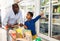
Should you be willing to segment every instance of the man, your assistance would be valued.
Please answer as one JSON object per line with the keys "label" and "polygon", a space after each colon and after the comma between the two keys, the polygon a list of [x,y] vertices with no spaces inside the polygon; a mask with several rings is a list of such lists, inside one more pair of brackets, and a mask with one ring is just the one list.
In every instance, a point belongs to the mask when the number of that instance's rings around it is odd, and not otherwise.
{"label": "man", "polygon": [[23,24],[23,22],[22,13],[19,9],[18,3],[17,5],[16,3],[12,5],[12,10],[9,11],[6,16],[3,22],[4,22],[3,25],[4,27],[5,25],[5,29],[8,29],[6,28],[10,26],[13,27],[13,25],[18,25],[22,26]]}
{"label": "man", "polygon": [[[16,3],[12,5],[12,10],[9,11],[6,16],[3,22],[4,29],[8,31],[7,32],[11,29],[13,29],[13,26],[16,25],[23,26],[23,20],[21,11],[19,9],[18,3],[17,5]],[[10,37],[8,33],[7,35],[8,36],[7,39],[8,37],[7,41],[12,41],[11,35]]]}

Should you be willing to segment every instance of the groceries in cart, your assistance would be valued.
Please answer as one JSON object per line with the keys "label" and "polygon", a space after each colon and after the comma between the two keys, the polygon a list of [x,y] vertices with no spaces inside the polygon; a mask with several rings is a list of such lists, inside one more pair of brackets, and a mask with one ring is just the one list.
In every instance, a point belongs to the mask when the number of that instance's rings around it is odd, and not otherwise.
{"label": "groceries in cart", "polygon": [[[9,31],[10,36],[12,37],[12,41],[32,41],[32,35],[30,30],[24,29],[24,27],[15,26],[15,28],[14,29]],[[17,28],[16,29],[16,27],[17,27]]]}
{"label": "groceries in cart", "polygon": [[11,36],[12,40],[13,41],[17,40],[16,39],[16,31],[12,30],[9,30],[9,35]]}

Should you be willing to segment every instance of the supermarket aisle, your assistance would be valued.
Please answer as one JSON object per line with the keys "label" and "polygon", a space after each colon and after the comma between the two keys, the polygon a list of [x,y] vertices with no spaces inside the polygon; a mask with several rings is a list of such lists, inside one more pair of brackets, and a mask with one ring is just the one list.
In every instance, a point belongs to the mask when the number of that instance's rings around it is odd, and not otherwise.
{"label": "supermarket aisle", "polygon": [[[48,41],[49,39],[47,39],[47,36],[48,36],[53,39],[51,41],[55,40],[56,41],[56,40],[60,40],[60,0],[51,0],[52,3],[52,8],[51,9],[52,10],[52,13],[51,12],[49,12],[49,8],[50,6],[49,6],[49,3],[50,3],[49,0],[39,0],[37,1],[37,0],[33,0],[31,1],[31,0],[25,1],[25,0],[22,1],[21,3],[20,2],[18,3],[19,4],[20,9],[22,9],[23,12],[23,17],[25,21],[26,12],[28,12],[28,11],[33,11],[34,12],[34,17],[37,16],[40,10],[42,9],[44,13],[45,16],[45,18],[43,18],[39,20],[38,23],[36,23],[38,26],[37,27],[38,30],[37,31],[38,33],[40,33],[40,36],[42,34],[46,36],[42,36],[42,38],[44,38],[44,39],[42,39],[42,41],[45,41],[46,38]],[[9,0],[5,0],[5,3],[4,0],[2,0],[2,2],[0,1],[0,3],[4,3],[2,4],[2,11],[1,12],[2,12],[2,22],[6,14],[6,9],[7,11],[9,10],[7,10],[8,8],[7,7],[9,7],[9,5],[12,5],[14,2],[13,0],[11,0],[9,1]],[[52,18],[50,22],[52,21],[51,25],[52,24],[52,27],[50,27],[50,28],[53,28],[51,30],[49,30],[49,26],[50,24],[49,24],[49,20],[50,18],[49,18],[50,15],[52,15]],[[15,0],[15,2],[18,2],[19,0]],[[0,36],[1,38],[3,35],[1,32],[0,34],[2,34],[2,36]],[[3,32],[7,33],[3,30]],[[50,37],[50,34],[52,37]],[[51,33],[49,33],[51,31]],[[0,38],[1,40],[3,40]],[[2,32],[2,29],[1,29]],[[41,3],[39,4],[39,3]],[[52,8],[54,8],[52,9]],[[39,2],[38,2],[39,1]],[[6,7],[6,8],[5,7]],[[51,14],[50,13],[51,13]],[[50,15],[49,15],[50,14]],[[6,37],[5,37],[6,38]]]}

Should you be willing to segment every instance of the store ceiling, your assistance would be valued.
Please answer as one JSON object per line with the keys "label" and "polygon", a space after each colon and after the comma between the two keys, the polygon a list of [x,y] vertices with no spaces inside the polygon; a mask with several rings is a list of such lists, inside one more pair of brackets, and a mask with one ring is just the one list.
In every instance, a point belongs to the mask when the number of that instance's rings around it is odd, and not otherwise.
{"label": "store ceiling", "polygon": [[[18,0],[20,1],[15,0],[15,1],[20,2],[18,3],[22,6],[33,5],[34,4],[34,0]],[[2,5],[2,7],[5,7],[12,6],[10,5],[14,3],[13,0],[7,1],[9,0],[2,1],[4,0],[0,0],[0,4],[3,4]],[[1,5],[0,6],[1,8]]]}
{"label": "store ceiling", "polygon": [[21,7],[22,6],[33,5],[34,5],[34,1],[32,0],[24,0],[20,2]]}

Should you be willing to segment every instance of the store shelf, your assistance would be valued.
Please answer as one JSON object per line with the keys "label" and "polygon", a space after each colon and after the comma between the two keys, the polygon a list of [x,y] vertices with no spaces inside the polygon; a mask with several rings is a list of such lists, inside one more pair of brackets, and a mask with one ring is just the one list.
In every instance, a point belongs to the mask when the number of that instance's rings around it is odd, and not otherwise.
{"label": "store shelf", "polygon": [[41,8],[48,8],[50,6],[48,5],[43,5],[45,6],[41,6]]}
{"label": "store shelf", "polygon": [[[53,6],[60,5],[60,2],[54,1],[52,1],[52,4]],[[49,2],[47,2],[46,5],[40,7],[43,8],[48,7],[49,6]],[[56,2],[56,3],[55,4],[55,2]]]}
{"label": "store shelf", "polygon": [[[54,25],[58,25],[59,27],[60,23],[51,23]],[[48,24],[48,22],[39,22],[43,24]]]}
{"label": "store shelf", "polygon": [[43,5],[45,6],[41,6],[41,8],[49,7],[49,5]]}
{"label": "store shelf", "polygon": [[41,8],[45,8],[47,6],[41,6]]}
{"label": "store shelf", "polygon": [[42,19],[48,19],[45,17],[41,17],[43,18],[39,18]]}
{"label": "store shelf", "polygon": [[[56,1],[52,1],[52,3],[58,2]],[[49,5],[49,2],[47,2],[46,5]]]}
{"label": "store shelf", "polygon": [[51,2],[53,3],[58,2],[58,0],[54,0],[54,1]]}
{"label": "store shelf", "polygon": [[41,22],[39,23],[43,23],[47,24],[49,22]]}
{"label": "store shelf", "polygon": [[53,6],[60,5],[60,2],[56,3],[53,3]]}
{"label": "store shelf", "polygon": [[53,15],[60,15],[60,13],[53,13]]}
{"label": "store shelf", "polygon": [[53,25],[60,25],[60,23],[53,23]]}
{"label": "store shelf", "polygon": [[[51,15],[60,15],[60,13],[54,13]],[[48,15],[50,14],[46,14],[44,15]]]}
{"label": "store shelf", "polygon": [[[56,1],[52,1],[52,4],[57,3],[58,3],[58,0]],[[45,4],[48,5],[50,3],[48,2]]]}

